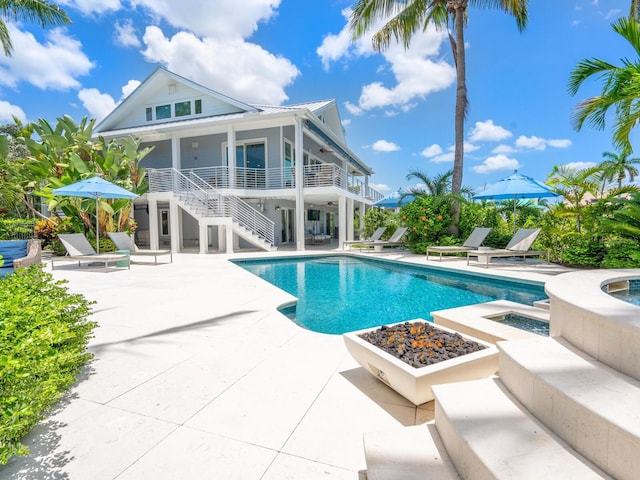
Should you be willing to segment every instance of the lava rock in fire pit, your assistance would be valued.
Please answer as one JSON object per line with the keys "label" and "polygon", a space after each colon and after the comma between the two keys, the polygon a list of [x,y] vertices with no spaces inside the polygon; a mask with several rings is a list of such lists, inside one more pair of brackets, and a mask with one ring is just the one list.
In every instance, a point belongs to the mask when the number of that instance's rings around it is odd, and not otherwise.
{"label": "lava rock in fire pit", "polygon": [[464,338],[459,334],[439,329],[429,322],[405,322],[391,326],[381,326],[379,329],[364,333],[360,337],[406,363],[416,368],[434,364],[449,359],[487,348],[479,343]]}

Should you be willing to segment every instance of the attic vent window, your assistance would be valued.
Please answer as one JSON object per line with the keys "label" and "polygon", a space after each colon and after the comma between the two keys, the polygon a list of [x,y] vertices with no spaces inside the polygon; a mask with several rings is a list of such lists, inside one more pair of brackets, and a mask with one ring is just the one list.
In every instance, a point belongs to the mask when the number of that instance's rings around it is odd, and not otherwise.
{"label": "attic vent window", "polygon": [[176,93],[176,91],[177,87],[175,83],[172,83],[168,85],[168,91],[169,95],[172,95]]}
{"label": "attic vent window", "polygon": [[191,102],[189,101],[185,101],[183,102],[179,102],[175,103],[175,116],[178,117],[191,115]]}
{"label": "attic vent window", "polygon": [[197,99],[196,101],[195,99],[195,114],[201,114],[202,112],[202,101],[201,99]]}

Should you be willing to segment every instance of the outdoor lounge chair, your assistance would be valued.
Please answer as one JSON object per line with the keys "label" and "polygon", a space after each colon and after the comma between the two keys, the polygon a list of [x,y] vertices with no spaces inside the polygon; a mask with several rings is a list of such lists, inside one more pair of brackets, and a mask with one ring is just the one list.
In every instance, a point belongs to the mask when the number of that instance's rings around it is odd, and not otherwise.
{"label": "outdoor lounge chair", "polygon": [[442,261],[442,255],[448,253],[462,253],[478,249],[486,237],[493,228],[486,228],[476,227],[462,245],[458,246],[428,246],[426,250],[426,257],[428,258],[430,252],[439,253],[439,261]]}
{"label": "outdoor lounge chair", "polygon": [[28,240],[6,240],[0,241],[0,259],[4,260],[0,268],[0,278],[20,268],[25,268],[29,266],[41,263],[42,254],[41,251],[41,240],[37,239],[30,239]]}
{"label": "outdoor lounge chair", "polygon": [[485,257],[485,268],[488,268],[490,259],[496,257],[522,257],[524,263],[527,256],[546,256],[548,263],[549,255],[547,251],[532,251],[530,248],[540,232],[540,228],[536,229],[519,229],[508,244],[504,249],[492,249],[492,248],[473,250],[467,252],[467,264],[468,266],[470,257],[477,257],[479,262],[481,257]]}
{"label": "outdoor lounge chair", "polygon": [[[68,256],[62,257],[58,257],[57,260],[73,259],[78,261],[79,268],[82,261],[93,263],[102,263],[105,267],[105,271],[108,271],[109,265],[112,264],[116,266],[124,266],[123,263],[126,263],[127,268],[130,268],[129,254],[106,253],[98,254],[83,234],[77,233],[75,234],[58,234],[58,238],[66,249]],[[52,271],[54,268],[54,263],[57,257],[52,257]]]}
{"label": "outdoor lounge chair", "polygon": [[107,232],[110,238],[116,247],[117,250],[129,251],[130,256],[154,256],[154,263],[157,264],[157,257],[163,255],[170,255],[170,263],[172,263],[172,254],[171,250],[161,250],[139,249],[131,237],[125,232]]}
{"label": "outdoor lounge chair", "polygon": [[342,249],[344,250],[345,245],[349,245],[350,250],[352,245],[361,243],[379,241],[386,229],[386,227],[380,227],[372,234],[370,238],[366,239],[346,241],[342,242]]}
{"label": "outdoor lounge chair", "polygon": [[403,246],[405,242],[404,242],[403,238],[405,234],[408,229],[407,227],[400,227],[396,229],[396,230],[388,240],[384,241],[383,240],[364,242],[360,242],[361,250],[363,246],[374,246],[374,252],[382,252],[385,246]]}

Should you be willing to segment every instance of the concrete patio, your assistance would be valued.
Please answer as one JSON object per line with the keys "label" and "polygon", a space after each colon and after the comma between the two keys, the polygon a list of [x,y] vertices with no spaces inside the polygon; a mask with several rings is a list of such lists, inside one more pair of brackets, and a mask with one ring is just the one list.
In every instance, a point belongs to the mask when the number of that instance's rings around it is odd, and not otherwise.
{"label": "concrete patio", "polygon": [[[55,278],[70,280],[69,289],[96,301],[92,318],[100,324],[89,346],[95,357],[71,392],[51,416],[25,439],[32,452],[27,458],[15,458],[0,470],[0,478],[10,480],[77,479],[81,480],[182,479],[366,479],[362,438],[364,432],[421,424],[433,419],[433,402],[416,407],[363,370],[347,353],[341,336],[319,334],[302,329],[277,312],[276,308],[293,297],[227,261],[224,255],[177,254],[172,264],[133,264],[130,270],[79,269],[74,262],[56,264]],[[533,263],[480,270],[461,259],[427,263],[437,267],[467,269],[483,274],[514,276],[541,281],[566,270],[552,266]],[[426,257],[394,251],[382,254],[365,254],[423,264]],[[257,253],[237,256],[269,256]]]}

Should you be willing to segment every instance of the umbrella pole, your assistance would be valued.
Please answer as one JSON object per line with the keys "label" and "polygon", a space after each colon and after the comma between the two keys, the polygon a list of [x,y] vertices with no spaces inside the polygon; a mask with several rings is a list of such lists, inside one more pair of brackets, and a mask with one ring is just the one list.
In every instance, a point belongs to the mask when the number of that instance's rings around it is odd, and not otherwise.
{"label": "umbrella pole", "polygon": [[99,206],[99,197],[96,196],[96,251],[99,255],[99,214],[98,210]]}
{"label": "umbrella pole", "polygon": [[513,219],[514,231],[514,235],[516,232],[516,208],[517,204],[516,202],[517,198],[514,194],[514,206]]}

